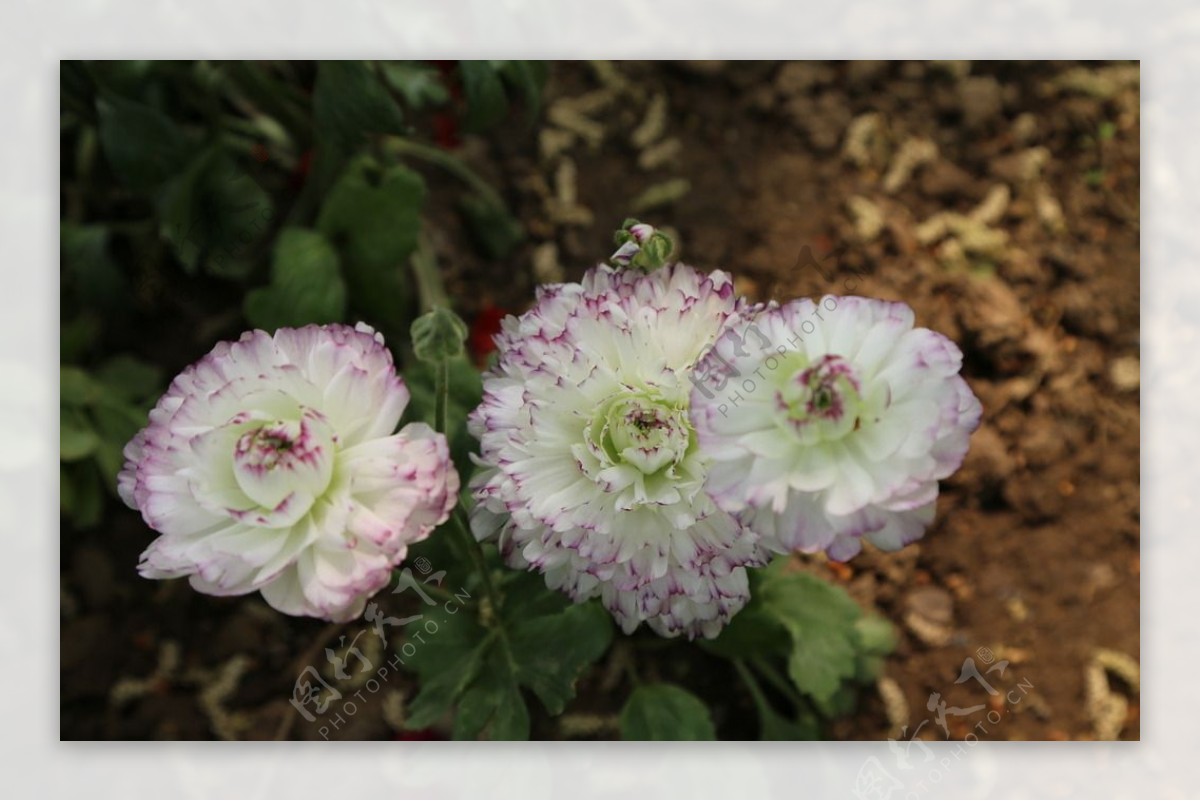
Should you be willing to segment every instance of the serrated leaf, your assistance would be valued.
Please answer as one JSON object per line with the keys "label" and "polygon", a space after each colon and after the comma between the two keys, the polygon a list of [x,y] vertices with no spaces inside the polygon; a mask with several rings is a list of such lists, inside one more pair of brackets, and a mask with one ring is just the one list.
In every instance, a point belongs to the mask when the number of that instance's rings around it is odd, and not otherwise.
{"label": "serrated leaf", "polygon": [[807,573],[791,573],[766,581],[760,589],[763,606],[771,611],[792,636],[792,648],[788,658],[788,673],[796,687],[819,701],[830,700],[838,690],[843,680],[852,678],[856,672],[857,644],[854,623],[860,613],[859,607],[840,589]]}
{"label": "serrated leaf", "polygon": [[342,265],[351,303],[372,321],[388,327],[386,333],[399,337],[405,334],[413,296],[407,277],[407,261],[417,244],[424,193],[424,183],[418,174],[401,165],[384,167],[371,157],[362,156],[349,165],[326,198],[318,216],[317,229],[336,247],[342,258]]}
{"label": "serrated leaf", "polygon": [[559,715],[575,694],[575,683],[584,668],[596,661],[607,650],[612,638],[612,620],[610,615],[596,603],[573,605],[561,613],[522,621],[512,628],[509,641],[517,667],[516,679],[537,695],[551,715]]}
{"label": "serrated leaf", "polygon": [[[846,680],[854,679],[859,671],[859,657],[862,646],[856,624],[862,615],[860,608],[843,590],[808,573],[786,571],[786,560],[780,559],[764,570],[751,572],[751,601],[731,622],[717,639],[708,645],[709,649],[728,658],[745,658],[782,656],[786,658],[789,676],[797,688],[820,702],[828,703]],[[881,632],[870,623],[867,628],[873,635]]]}
{"label": "serrated leaf", "polygon": [[622,739],[627,740],[679,741],[712,740],[716,738],[715,728],[708,709],[700,699],[678,686],[666,684],[640,685],[631,695],[620,714],[620,727]]}
{"label": "serrated leaf", "polygon": [[176,256],[187,272],[194,273],[204,267],[209,273],[222,277],[240,277],[248,271],[251,246],[267,232],[273,211],[271,197],[218,146],[214,145],[205,151],[165,187],[159,201],[159,214],[162,235],[172,246]]}
{"label": "serrated leaf", "polygon": [[[503,610],[493,624],[504,628],[485,628],[476,621],[473,610],[462,609],[452,617],[442,607],[409,625],[413,635],[421,631],[424,640],[405,661],[405,668],[419,673],[420,692],[409,707],[406,727],[423,728],[436,722],[451,706],[455,705],[454,738],[527,739],[529,735],[529,714],[520,688],[527,687],[538,696],[551,714],[559,714],[574,695],[574,685],[582,671],[602,655],[611,641],[612,625],[608,614],[596,605],[569,605],[560,595],[546,588],[540,575],[529,577],[540,586],[526,581],[505,581]],[[438,626],[432,634],[427,627],[430,620]]]}
{"label": "serrated leaf", "polygon": [[835,718],[851,714],[855,710],[858,698],[858,688],[853,682],[847,681],[840,684],[835,692],[824,698],[814,696],[812,700],[818,712],[826,718]]}
{"label": "serrated leaf", "polygon": [[282,327],[339,322],[345,317],[346,289],[340,273],[338,256],[334,249],[319,232],[297,228],[283,230],[276,242],[272,262],[271,285],[248,292],[244,302],[245,314],[250,323],[269,331]]}
{"label": "serrated leaf", "polygon": [[855,629],[859,639],[861,650],[867,654],[877,655],[890,653],[895,647],[897,643],[897,634],[895,628],[891,622],[876,613],[861,616],[855,623]]}
{"label": "serrated leaf", "polygon": [[318,137],[337,146],[352,150],[366,133],[399,133],[403,131],[403,116],[401,110],[369,67],[363,61],[324,61],[319,64],[313,94],[314,125]]}
{"label": "serrated leaf", "polygon": [[501,616],[508,626],[515,626],[529,619],[557,615],[563,612],[571,605],[571,601],[564,595],[547,587],[544,576],[536,572],[522,571],[506,571],[502,587],[504,602]]}
{"label": "serrated leaf", "polygon": [[528,740],[530,726],[529,713],[510,665],[500,645],[493,645],[476,681],[461,699],[455,721],[453,735],[455,739],[471,739],[481,735],[493,740]]}
{"label": "serrated leaf", "polygon": [[763,608],[752,588],[750,604],[735,615],[715,639],[700,641],[703,648],[728,659],[747,659],[788,654],[791,647],[790,633],[769,610]]}
{"label": "serrated leaf", "polygon": [[[420,691],[409,705],[405,725],[411,729],[423,729],[435,723],[467,688],[477,675],[486,655],[486,648],[490,641],[485,630],[478,624],[469,610],[459,607],[453,615],[444,607],[438,607],[433,611],[424,613],[421,619],[410,623],[408,629],[415,652],[410,656],[401,655],[405,669],[415,672],[419,677]],[[431,619],[438,627],[431,635],[426,626]],[[421,634],[423,642],[416,640],[415,634]]]}
{"label": "serrated leaf", "polygon": [[178,172],[186,162],[191,151],[190,143],[180,128],[166,115],[151,107],[113,95],[97,100],[100,140],[105,156],[113,170],[127,185],[136,190],[148,191],[157,188]]}

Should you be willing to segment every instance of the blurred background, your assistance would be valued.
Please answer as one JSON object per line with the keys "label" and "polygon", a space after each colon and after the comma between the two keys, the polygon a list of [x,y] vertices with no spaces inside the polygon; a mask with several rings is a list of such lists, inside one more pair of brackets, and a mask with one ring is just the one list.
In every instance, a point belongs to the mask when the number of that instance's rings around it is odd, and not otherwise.
{"label": "blurred background", "polygon": [[[973,62],[63,62],[61,66],[61,738],[66,739],[318,739],[287,703],[296,675],[335,634],[323,623],[279,616],[256,597],[221,599],[198,595],[183,582],[142,581],[134,569],[153,533],[114,496],[120,451],[172,376],[223,340],[249,328],[361,319],[384,331],[402,363],[407,327],[421,306],[445,300],[471,325],[471,355],[485,365],[500,318],[526,309],[538,284],[573,279],[612,252],[612,232],[630,215],[669,230],[688,264],[732,271],[742,293],[760,299],[852,292],[907,302],[921,324],[950,336],[965,352],[964,372],[985,409],[963,470],[944,483],[937,519],[924,540],[894,555],[868,551],[844,566],[806,557],[799,560],[896,624],[901,636],[877,686],[825,734],[838,739],[963,739],[1137,739],[1139,735],[1139,66],[1135,63]],[[677,643],[648,658],[644,671],[684,684],[710,703],[722,737],[753,737],[753,707],[699,650]],[[534,720],[535,737],[616,737],[623,650],[615,647],[561,718]],[[400,674],[333,737],[346,739],[437,738],[442,732],[400,733],[408,677]],[[998,696],[963,678],[967,659],[974,659]]]}

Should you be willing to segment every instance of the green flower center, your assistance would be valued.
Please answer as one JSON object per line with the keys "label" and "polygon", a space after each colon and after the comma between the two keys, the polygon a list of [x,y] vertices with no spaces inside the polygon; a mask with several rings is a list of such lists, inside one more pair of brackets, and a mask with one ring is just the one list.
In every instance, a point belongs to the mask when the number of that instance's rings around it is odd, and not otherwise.
{"label": "green flower center", "polygon": [[613,397],[598,409],[585,433],[589,447],[598,458],[611,465],[631,465],[646,475],[653,475],[677,465],[685,458],[694,446],[694,437],[684,405],[671,403],[649,392],[637,392]]}
{"label": "green flower center", "polygon": [[825,355],[813,363],[803,365],[776,391],[775,400],[777,410],[787,424],[807,443],[839,439],[859,426],[864,405],[858,376],[848,361],[836,355]]}

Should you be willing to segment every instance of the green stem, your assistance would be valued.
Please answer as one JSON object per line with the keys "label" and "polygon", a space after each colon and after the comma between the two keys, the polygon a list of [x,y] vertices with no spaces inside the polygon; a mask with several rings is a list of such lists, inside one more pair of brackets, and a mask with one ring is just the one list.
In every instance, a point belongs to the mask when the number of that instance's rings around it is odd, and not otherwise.
{"label": "green stem", "polygon": [[447,359],[441,357],[435,367],[435,430],[449,437],[447,425],[449,395],[449,368]]}
{"label": "green stem", "polygon": [[[447,602],[464,603],[457,597],[452,593],[436,585],[421,583],[421,591],[430,596],[442,602]],[[399,580],[401,574],[401,570],[393,570],[393,578]]]}
{"label": "green stem", "polygon": [[486,202],[498,208],[506,208],[503,199],[494,188],[459,159],[439,149],[396,136],[391,136],[384,139],[384,144],[393,154],[411,156],[440,167],[466,183],[480,195]]}
{"label": "green stem", "polygon": [[778,671],[763,658],[754,659],[751,663],[776,689],[793,702],[798,710],[806,708],[808,705],[787,679],[780,675]]}
{"label": "green stem", "polygon": [[[461,506],[456,505],[451,514],[451,526],[459,540],[459,544],[466,553],[480,577],[486,596],[492,608],[492,614],[498,614],[500,607],[501,597],[494,583],[481,546],[471,532],[462,512]],[[447,359],[441,357],[435,365],[435,430],[447,435],[447,416],[449,388],[449,368]]]}
{"label": "green stem", "polygon": [[426,313],[439,306],[450,308],[450,303],[438,270],[432,244],[423,226],[418,237],[418,246],[411,258],[411,263],[418,290],[422,312]]}
{"label": "green stem", "polygon": [[742,659],[734,659],[732,662],[737,672],[749,691],[758,710],[761,718],[765,717],[765,713],[769,708],[768,703],[757,681]]}
{"label": "green stem", "polygon": [[481,545],[471,533],[459,507],[455,507],[451,517],[452,526],[459,540],[460,545],[467,553],[476,572],[480,575],[485,595],[489,601],[493,611],[498,614],[501,604],[501,596],[493,581],[491,572],[487,565],[485,556]]}

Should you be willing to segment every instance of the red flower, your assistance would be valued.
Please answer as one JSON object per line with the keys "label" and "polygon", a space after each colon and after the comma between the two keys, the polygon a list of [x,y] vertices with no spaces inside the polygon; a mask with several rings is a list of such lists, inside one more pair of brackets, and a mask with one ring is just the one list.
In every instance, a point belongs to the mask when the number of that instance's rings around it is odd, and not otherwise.
{"label": "red flower", "polygon": [[469,348],[477,365],[481,367],[486,363],[487,358],[496,348],[493,337],[501,331],[501,321],[510,314],[509,310],[494,306],[489,302],[485,302],[484,306],[475,317],[471,325],[468,341]]}
{"label": "red flower", "polygon": [[432,118],[434,142],[440,147],[448,150],[458,148],[461,144],[457,118],[452,112],[440,111],[434,114]]}

